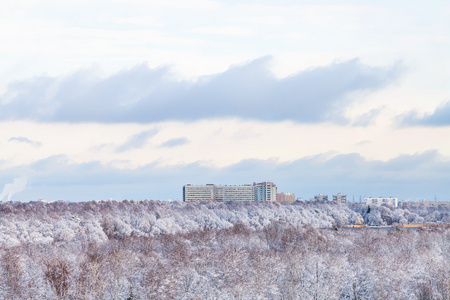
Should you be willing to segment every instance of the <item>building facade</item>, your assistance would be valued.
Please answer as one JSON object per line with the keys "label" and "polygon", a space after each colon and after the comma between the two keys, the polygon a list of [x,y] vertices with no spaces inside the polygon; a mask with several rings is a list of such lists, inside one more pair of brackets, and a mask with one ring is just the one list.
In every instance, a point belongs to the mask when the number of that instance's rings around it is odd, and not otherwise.
{"label": "building facade", "polygon": [[276,185],[272,182],[267,182],[255,183],[254,181],[253,185],[254,189],[255,201],[270,201],[274,202],[276,201],[277,189]]}
{"label": "building facade", "polygon": [[229,186],[227,185],[215,185],[214,197],[213,201],[254,201],[254,193],[253,186],[251,185]]}
{"label": "building facade", "polygon": [[228,201],[276,201],[276,185],[271,182],[265,182],[261,183],[256,183],[244,185],[216,185],[212,184],[200,185],[196,185],[188,184],[183,187],[183,201],[187,202],[190,201],[217,201],[221,202]]}
{"label": "building facade", "polygon": [[328,201],[328,195],[318,194],[320,195],[315,195],[314,197],[314,201]]}
{"label": "building facade", "polygon": [[333,201],[337,202],[338,203],[347,203],[347,195],[344,195],[340,193],[339,193],[335,195],[331,195],[333,196]]}
{"label": "building facade", "polygon": [[283,193],[277,193],[276,200],[278,202],[295,202],[296,200],[296,196],[295,194],[287,193],[281,192]]}
{"label": "building facade", "polygon": [[380,206],[383,204],[392,205],[390,206],[398,207],[398,198],[388,197],[387,198],[381,197],[365,197],[364,199],[364,203],[367,205],[373,205]]}
{"label": "building facade", "polygon": [[194,185],[188,184],[183,187],[183,201],[194,201],[192,200],[201,201],[209,201],[214,200],[214,186],[213,184],[201,185]]}
{"label": "building facade", "polygon": [[425,201],[423,202],[401,202],[401,207],[404,208],[420,209],[429,208],[450,208],[450,201],[439,201],[441,202],[436,201],[432,202],[433,201]]}

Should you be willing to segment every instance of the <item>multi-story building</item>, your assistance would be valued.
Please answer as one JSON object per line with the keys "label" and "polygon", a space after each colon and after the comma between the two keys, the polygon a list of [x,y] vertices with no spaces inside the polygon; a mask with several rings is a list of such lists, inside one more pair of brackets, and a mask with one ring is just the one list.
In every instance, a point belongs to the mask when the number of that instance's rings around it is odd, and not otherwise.
{"label": "multi-story building", "polygon": [[429,201],[426,201],[422,202],[401,202],[401,207],[404,208],[410,208],[417,209],[430,208],[434,207],[435,208],[450,208],[450,201],[439,201],[441,202],[435,201],[433,202]]}
{"label": "multi-story building", "polygon": [[318,194],[320,195],[315,195],[314,197],[314,201],[328,201],[328,195]]}
{"label": "multi-story building", "polygon": [[254,189],[255,201],[276,201],[277,189],[276,185],[272,182],[267,182],[255,183],[254,181],[253,185]]}
{"label": "multi-story building", "polygon": [[367,205],[373,205],[380,206],[383,204],[392,205],[390,206],[398,207],[398,198],[388,197],[387,198],[381,197],[365,197],[364,199],[364,203]]}
{"label": "multi-story building", "polygon": [[194,200],[199,201],[207,201],[214,200],[214,184],[198,185],[194,185],[188,184],[184,186],[183,187],[183,201],[190,201]]}
{"label": "multi-story building", "polygon": [[214,201],[254,201],[254,190],[252,185],[239,185],[235,186],[221,185],[215,185],[214,196]]}
{"label": "multi-story building", "polygon": [[294,202],[296,201],[296,197],[295,194],[287,193],[281,192],[283,193],[277,193],[277,194],[276,198],[277,202]]}
{"label": "multi-story building", "polygon": [[212,184],[202,185],[194,185],[188,184],[183,187],[183,201],[250,201],[276,201],[276,185],[271,182],[265,182],[261,183],[256,183],[244,185],[216,185]]}
{"label": "multi-story building", "polygon": [[333,201],[337,202],[338,203],[346,203],[347,201],[347,195],[344,195],[340,193],[339,193],[335,195],[331,195],[333,196]]}
{"label": "multi-story building", "polygon": [[292,193],[286,193],[285,196],[285,200],[289,202],[295,202],[296,200],[296,195]]}

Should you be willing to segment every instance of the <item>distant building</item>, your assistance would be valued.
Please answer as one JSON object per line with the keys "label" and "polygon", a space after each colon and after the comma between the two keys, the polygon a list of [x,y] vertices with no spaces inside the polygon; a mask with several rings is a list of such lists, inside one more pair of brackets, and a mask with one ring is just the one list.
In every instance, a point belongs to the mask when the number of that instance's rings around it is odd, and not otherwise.
{"label": "distant building", "polygon": [[436,202],[427,201],[423,201],[425,202],[401,202],[401,207],[404,208],[420,209],[427,208],[432,208],[430,207],[439,208],[450,208],[450,202],[448,201],[439,202],[435,201]]}
{"label": "distant building", "polygon": [[347,203],[347,195],[344,195],[340,193],[336,194],[338,195],[333,195],[333,201],[337,202],[338,203]]}
{"label": "distant building", "polygon": [[280,193],[277,193],[276,197],[276,201],[279,202],[284,202],[285,200],[285,196],[284,192]]}
{"label": "distant building", "polygon": [[221,202],[230,201],[276,201],[276,185],[271,182],[264,182],[260,183],[256,183],[244,185],[216,185],[212,184],[200,185],[194,185],[188,184],[183,187],[183,201],[187,202],[192,201],[217,201]]}
{"label": "distant building", "polygon": [[213,184],[201,185],[194,185],[188,184],[183,187],[183,201],[210,201],[214,200],[214,186]]}
{"label": "distant building", "polygon": [[276,200],[278,202],[294,202],[296,201],[296,197],[295,194],[287,193],[281,192],[283,193],[277,193]]}
{"label": "distant building", "polygon": [[255,201],[270,201],[274,202],[276,201],[277,189],[276,185],[272,182],[265,182],[257,183],[253,183],[255,197],[254,198]]}
{"label": "distant building", "polygon": [[388,197],[389,198],[379,197],[376,198],[372,197],[365,197],[364,199],[364,203],[367,205],[373,205],[380,206],[383,204],[392,205],[390,206],[398,207],[398,198]]}
{"label": "distant building", "polygon": [[320,195],[315,195],[314,197],[314,201],[328,201],[328,195],[318,194]]}
{"label": "distant building", "polygon": [[222,185],[215,185],[214,197],[213,201],[254,201],[254,190],[252,185],[238,185],[234,186]]}

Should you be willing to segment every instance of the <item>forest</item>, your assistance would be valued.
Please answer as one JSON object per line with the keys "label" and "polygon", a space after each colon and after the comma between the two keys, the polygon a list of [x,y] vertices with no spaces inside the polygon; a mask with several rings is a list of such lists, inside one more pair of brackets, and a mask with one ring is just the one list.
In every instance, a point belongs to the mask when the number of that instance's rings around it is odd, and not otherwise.
{"label": "forest", "polygon": [[374,229],[344,230],[343,225],[365,224],[370,226],[397,225],[408,222],[431,222],[450,223],[449,209],[430,209],[413,211],[385,206],[371,207],[356,203],[340,204],[329,202],[262,203],[195,203],[123,200],[125,201],[58,202],[0,203],[0,299],[343,299],[450,299],[450,228],[442,226],[430,229],[408,230],[398,225],[394,230]]}

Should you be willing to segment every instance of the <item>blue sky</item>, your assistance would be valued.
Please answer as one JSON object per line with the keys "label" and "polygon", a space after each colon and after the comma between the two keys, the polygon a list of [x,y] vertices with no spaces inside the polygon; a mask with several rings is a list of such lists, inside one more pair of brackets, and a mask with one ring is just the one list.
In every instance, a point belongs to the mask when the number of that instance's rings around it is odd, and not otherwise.
{"label": "blue sky", "polygon": [[332,1],[139,1],[49,1],[6,1],[0,15],[0,198],[24,201],[40,199],[79,201],[97,199],[181,199],[181,186],[187,183],[241,184],[256,181],[275,181],[280,191],[293,192],[307,200],[317,193],[345,193],[350,196],[396,196],[404,200],[431,199],[450,200],[450,30],[450,5],[443,1],[377,1],[342,1],[338,4]]}

